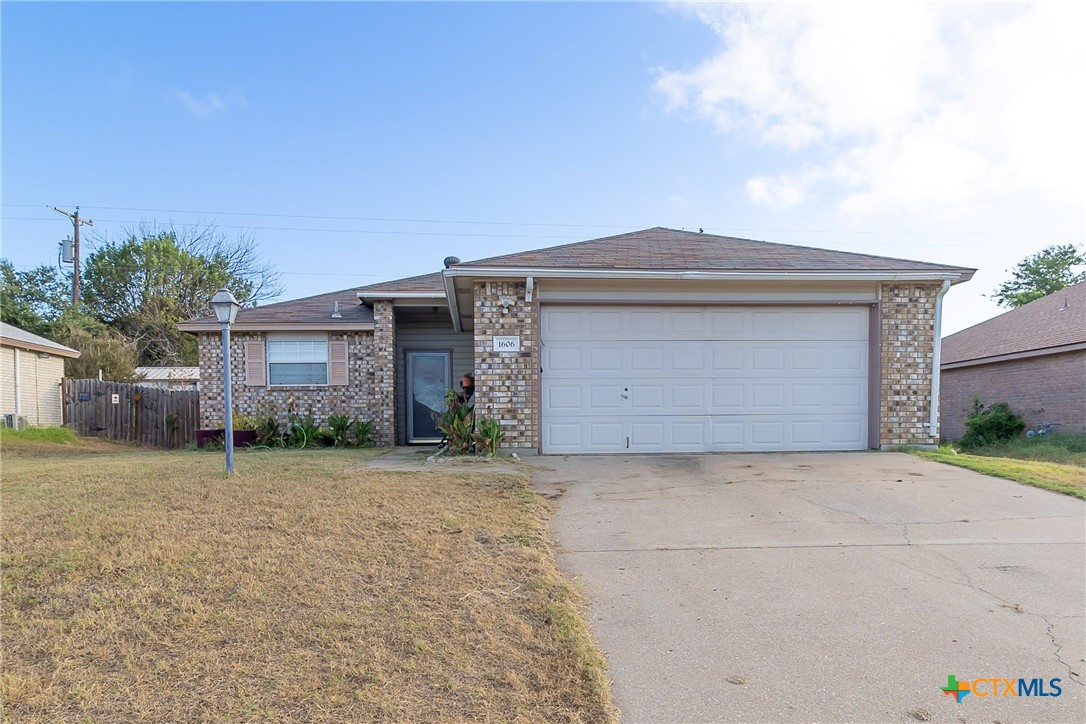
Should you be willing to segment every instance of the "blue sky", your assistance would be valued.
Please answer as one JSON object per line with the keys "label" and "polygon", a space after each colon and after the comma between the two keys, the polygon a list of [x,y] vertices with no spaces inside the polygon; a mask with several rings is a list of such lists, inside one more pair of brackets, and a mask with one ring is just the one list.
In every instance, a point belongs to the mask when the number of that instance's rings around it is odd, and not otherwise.
{"label": "blue sky", "polygon": [[106,237],[143,222],[215,223],[228,235],[251,229],[263,253],[284,272],[288,298],[436,270],[449,253],[468,259],[662,225],[775,241],[982,267],[976,279],[948,296],[947,330],[979,322],[999,311],[985,297],[1018,259],[1049,244],[1084,240],[1081,117],[1067,88],[1082,86],[1082,57],[1062,10],[969,6],[839,14],[824,6],[695,6],[644,4],[94,4],[4,4],[2,8],[2,254],[21,268],[55,261],[56,243],[70,231],[69,223],[45,207],[79,205]]}

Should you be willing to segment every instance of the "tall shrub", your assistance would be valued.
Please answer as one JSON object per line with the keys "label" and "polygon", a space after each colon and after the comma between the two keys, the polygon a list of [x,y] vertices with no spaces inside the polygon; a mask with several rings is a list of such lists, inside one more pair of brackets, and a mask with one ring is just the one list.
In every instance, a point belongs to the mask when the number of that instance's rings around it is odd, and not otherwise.
{"label": "tall shrub", "polygon": [[1024,420],[1009,409],[1009,403],[999,402],[987,407],[983,403],[978,397],[974,397],[972,410],[965,416],[966,432],[959,444],[964,449],[974,449],[1013,438],[1021,434],[1026,428]]}

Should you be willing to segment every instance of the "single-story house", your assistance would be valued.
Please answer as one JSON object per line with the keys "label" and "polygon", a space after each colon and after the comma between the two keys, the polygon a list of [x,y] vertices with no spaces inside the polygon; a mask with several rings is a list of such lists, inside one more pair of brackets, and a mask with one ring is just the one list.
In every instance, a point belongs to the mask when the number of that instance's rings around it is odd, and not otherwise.
{"label": "single-story house", "polygon": [[21,417],[30,426],[58,426],[63,424],[62,391],[65,358],[77,358],[82,354],[78,351],[6,323],[0,323],[0,403],[5,422],[11,417],[12,426],[22,426]]}
{"label": "single-story house", "polygon": [[956,440],[965,434],[964,420],[975,396],[987,405],[1004,401],[1032,427],[1044,423],[1058,423],[1054,430],[1070,432],[1086,432],[1086,281],[1066,288],[947,337],[943,342],[941,411],[944,438]]}
{"label": "single-story house", "polygon": [[[409,444],[437,439],[429,411],[442,409],[443,390],[455,386],[464,372],[475,372],[476,419],[496,418],[505,430],[505,446],[548,453],[847,450],[935,444],[938,440],[936,355],[942,297],[950,285],[971,279],[974,269],[657,228],[605,238],[467,262],[451,257],[434,273],[242,310],[232,328],[231,358],[235,407],[245,414],[344,414],[371,420],[378,445]],[[208,426],[223,417],[220,329],[212,316],[179,325],[199,337],[201,411]]]}
{"label": "single-story house", "polygon": [[140,385],[164,389],[179,390],[196,390],[199,378],[199,367],[187,366],[139,366],[134,369]]}

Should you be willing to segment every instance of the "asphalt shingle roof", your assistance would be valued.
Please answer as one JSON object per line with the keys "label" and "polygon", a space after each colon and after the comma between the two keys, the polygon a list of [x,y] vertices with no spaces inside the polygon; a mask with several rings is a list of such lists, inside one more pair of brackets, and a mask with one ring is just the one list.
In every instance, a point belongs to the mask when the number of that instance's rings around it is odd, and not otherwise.
{"label": "asphalt shingle roof", "polygon": [[1086,281],[1059,291],[949,336],[943,339],[941,361],[943,365],[1004,355],[1041,350],[1086,342]]}
{"label": "asphalt shingle roof", "polygon": [[444,292],[442,272],[434,272],[428,274],[373,284],[356,289],[358,293],[415,292]]}
{"label": "asphalt shingle roof", "polygon": [[14,343],[16,347],[20,342],[54,350],[59,356],[78,357],[82,354],[76,350],[7,323],[0,323],[0,339]]}
{"label": "asphalt shingle roof", "polygon": [[657,227],[640,231],[542,249],[487,258],[458,265],[476,267],[598,268],[603,269],[780,271],[922,271],[943,270],[971,273],[973,269],[940,264],[782,244]]}
{"label": "asphalt shingle roof", "polygon": [[[603,238],[459,263],[460,267],[510,267],[605,269],[779,271],[946,271],[971,274],[974,269],[862,254],[811,248],[657,227]],[[278,323],[328,323],[330,330],[337,324],[373,322],[372,309],[358,303],[357,293],[386,294],[400,292],[444,292],[442,272],[431,273],[242,310],[238,313],[238,322],[249,324]],[[340,300],[341,320],[330,319],[333,303]],[[185,324],[214,324],[214,317],[201,317]]]}
{"label": "asphalt shingle roof", "polygon": [[[273,323],[282,324],[327,324],[329,329],[334,329],[338,325],[354,325],[373,322],[372,308],[361,304],[356,295],[356,287],[303,298],[248,308],[244,308],[238,311],[236,323],[253,324]],[[185,324],[213,324],[217,326],[217,321],[213,315],[187,320]],[[341,317],[335,320],[331,317],[337,300]]]}

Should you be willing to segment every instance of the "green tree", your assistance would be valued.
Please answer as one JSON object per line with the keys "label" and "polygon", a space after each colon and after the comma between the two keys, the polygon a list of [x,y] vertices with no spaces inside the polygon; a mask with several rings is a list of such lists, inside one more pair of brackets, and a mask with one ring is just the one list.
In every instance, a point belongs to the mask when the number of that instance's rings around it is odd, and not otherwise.
{"label": "green tree", "polygon": [[138,352],[136,344],[85,312],[81,309],[69,309],[51,325],[51,338],[82,353],[78,359],[65,359],[65,376],[75,379],[86,379],[97,378],[100,369],[104,380],[128,382],[137,380],[135,369],[138,363]]}
{"label": "green tree", "polygon": [[0,320],[36,334],[49,337],[50,325],[58,319],[70,305],[70,280],[54,267],[46,265],[24,271],[17,271],[8,259],[0,259]]}
{"label": "green tree", "polygon": [[1001,284],[995,291],[993,296],[1000,306],[1016,308],[1069,286],[1086,280],[1086,270],[1076,272],[1074,268],[1086,265],[1086,255],[1072,244],[1051,246],[1036,254],[1027,257],[1014,268],[1012,278]]}
{"label": "green tree", "polygon": [[219,288],[227,286],[243,305],[250,306],[281,294],[279,276],[272,266],[258,257],[253,236],[244,234],[231,241],[211,226],[202,226],[186,232],[178,232],[171,228],[144,227],[117,241],[99,239],[99,247],[88,257],[83,275],[85,305],[95,316],[136,345],[140,364],[197,364],[196,339],[177,330],[177,324],[186,319],[211,313],[209,300]]}

